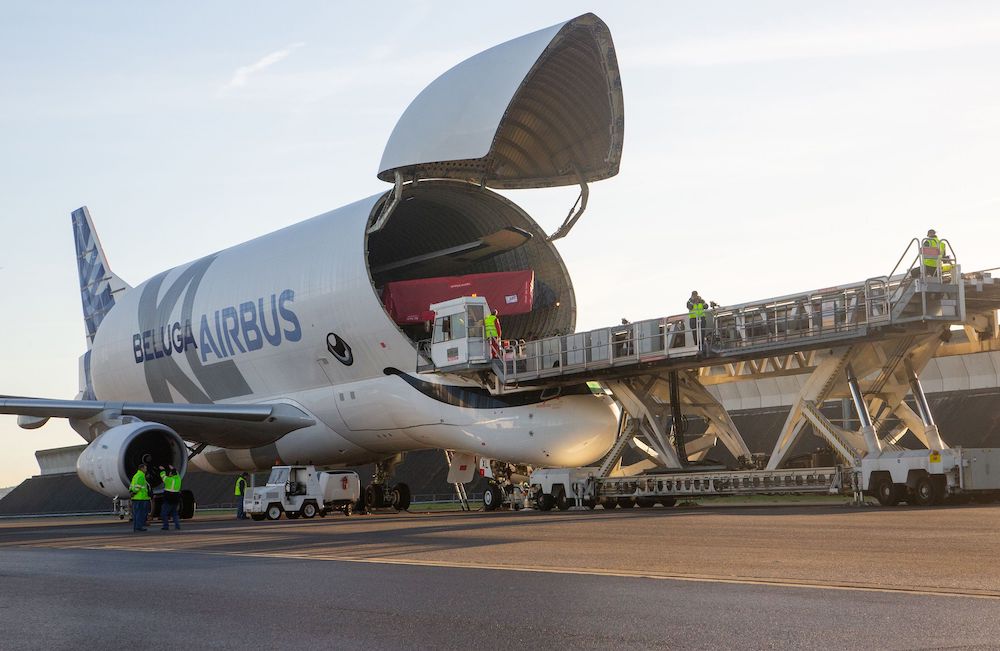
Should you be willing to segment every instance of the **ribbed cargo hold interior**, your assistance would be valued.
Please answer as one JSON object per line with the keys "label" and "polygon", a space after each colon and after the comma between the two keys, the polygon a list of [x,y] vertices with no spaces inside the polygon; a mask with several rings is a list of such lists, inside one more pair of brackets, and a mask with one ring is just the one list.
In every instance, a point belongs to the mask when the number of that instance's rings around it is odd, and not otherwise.
{"label": "ribbed cargo hold interior", "polygon": [[[526,212],[500,195],[467,183],[441,180],[427,181],[405,186],[403,198],[383,229],[368,236],[367,246],[369,271],[374,285],[379,294],[386,282],[430,277],[532,269],[535,273],[535,306],[529,314],[504,317],[500,305],[504,339],[531,339],[572,332],[575,326],[575,300],[569,275],[555,247],[546,240],[546,235]],[[421,263],[392,268],[398,262],[464,245],[510,227],[529,233],[532,238],[522,245],[485,260],[463,262],[460,256],[443,256]],[[415,330],[407,333],[414,339],[427,338]],[[382,206],[382,202],[374,208],[376,215]]]}

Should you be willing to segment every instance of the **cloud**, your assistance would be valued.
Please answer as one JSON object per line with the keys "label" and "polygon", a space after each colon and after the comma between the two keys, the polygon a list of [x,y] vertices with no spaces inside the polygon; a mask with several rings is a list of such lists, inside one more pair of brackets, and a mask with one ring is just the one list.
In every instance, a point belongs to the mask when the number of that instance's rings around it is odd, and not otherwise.
{"label": "cloud", "polygon": [[858,29],[851,28],[764,34],[741,38],[732,36],[707,39],[691,39],[642,48],[631,53],[631,60],[637,63],[637,67],[682,66],[711,66],[818,58],[859,56],[890,53],[928,51],[1000,43],[1000,22],[992,18],[974,22],[869,26]]}
{"label": "cloud", "polygon": [[241,67],[236,70],[228,83],[220,89],[220,95],[233,89],[242,87],[246,85],[251,76],[275,64],[288,57],[294,49],[304,46],[304,42],[297,42],[291,44],[284,48],[266,55],[251,65]]}

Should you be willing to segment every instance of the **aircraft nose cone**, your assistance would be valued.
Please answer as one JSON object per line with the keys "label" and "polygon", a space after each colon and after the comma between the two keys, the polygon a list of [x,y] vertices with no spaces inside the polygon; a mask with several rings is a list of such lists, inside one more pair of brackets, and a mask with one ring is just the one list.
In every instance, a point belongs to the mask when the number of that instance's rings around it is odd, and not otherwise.
{"label": "aircraft nose cone", "polygon": [[553,426],[543,445],[541,464],[548,466],[585,466],[595,462],[605,455],[615,442],[618,418],[617,409],[609,398],[590,395],[574,395],[551,401],[552,413],[561,412],[558,424]]}

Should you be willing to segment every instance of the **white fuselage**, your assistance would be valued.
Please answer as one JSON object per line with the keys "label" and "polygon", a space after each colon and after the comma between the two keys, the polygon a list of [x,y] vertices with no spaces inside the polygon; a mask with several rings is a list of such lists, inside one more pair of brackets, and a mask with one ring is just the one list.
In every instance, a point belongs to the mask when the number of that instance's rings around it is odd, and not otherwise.
{"label": "white fuselage", "polygon": [[91,382],[99,400],[190,403],[291,403],[311,415],[317,424],[285,435],[272,446],[250,449],[240,445],[209,450],[193,459],[203,469],[221,472],[268,467],[276,462],[333,465],[364,463],[416,448],[446,448],[509,461],[542,465],[586,465],[603,455],[614,441],[616,414],[609,398],[581,392],[541,401],[536,394],[491,396],[480,386],[454,376],[416,375],[416,346],[389,318],[373,287],[366,259],[366,228],[379,196],[374,196],[160,274],[120,296],[96,333],[91,356]]}

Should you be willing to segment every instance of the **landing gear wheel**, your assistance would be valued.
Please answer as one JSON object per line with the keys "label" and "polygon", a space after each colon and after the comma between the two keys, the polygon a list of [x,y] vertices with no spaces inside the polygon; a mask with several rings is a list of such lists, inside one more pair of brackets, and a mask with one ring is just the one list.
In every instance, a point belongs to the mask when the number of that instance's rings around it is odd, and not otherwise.
{"label": "landing gear wheel", "polygon": [[925,476],[918,479],[914,491],[914,502],[920,506],[928,506],[936,503],[940,499],[938,487],[930,476]]}
{"label": "landing gear wheel", "polygon": [[263,521],[265,518],[265,514],[262,514],[254,513],[250,515],[251,519],[255,521]]}
{"label": "landing gear wheel", "polygon": [[382,506],[382,485],[370,484],[365,488],[364,495],[364,502],[365,510],[369,512]]}
{"label": "landing gear wheel", "polygon": [[404,483],[400,483],[395,486],[392,491],[392,497],[393,507],[398,511],[403,511],[409,508],[411,501],[411,494],[408,485]]}
{"label": "landing gear wheel", "polygon": [[500,509],[503,503],[504,497],[503,491],[500,486],[495,483],[490,483],[483,495],[484,510],[489,511],[494,511]]}
{"label": "landing gear wheel", "polygon": [[311,519],[315,517],[317,513],[317,508],[315,504],[310,502],[303,505],[301,512],[301,516],[307,519]]}
{"label": "landing gear wheel", "polygon": [[896,486],[889,477],[884,477],[877,485],[875,489],[876,497],[879,502],[882,506],[895,506],[899,501],[899,491]]}
{"label": "landing gear wheel", "polygon": [[540,493],[537,499],[538,505],[539,510],[544,511],[551,511],[555,503],[555,498],[551,494],[545,493]]}
{"label": "landing gear wheel", "polygon": [[277,520],[281,517],[282,510],[280,506],[276,504],[272,504],[267,507],[266,513],[266,518],[269,520]]}
{"label": "landing gear wheel", "polygon": [[628,497],[621,497],[617,500],[620,508],[625,509],[632,509],[634,505],[632,498]]}

